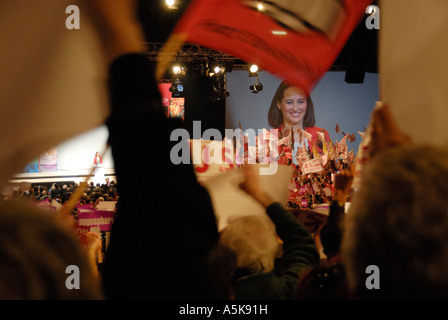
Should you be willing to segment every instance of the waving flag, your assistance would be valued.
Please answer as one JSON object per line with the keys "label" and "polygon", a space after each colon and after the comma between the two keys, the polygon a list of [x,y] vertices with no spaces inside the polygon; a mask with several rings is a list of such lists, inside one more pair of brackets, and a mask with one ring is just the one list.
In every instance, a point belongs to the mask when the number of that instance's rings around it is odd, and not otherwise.
{"label": "waving flag", "polygon": [[193,0],[173,31],[161,55],[166,58],[159,61],[157,75],[160,79],[169,64],[169,52],[174,52],[185,43],[192,43],[229,54],[247,62],[257,64],[260,68],[280,77],[292,84],[300,87],[309,93],[318,80],[322,77],[334,61],[345,44],[353,30],[358,24],[371,0],[293,0],[273,0],[268,2],[232,0]]}
{"label": "waving flag", "polygon": [[325,133],[321,131],[318,131],[317,134],[317,139],[321,141],[325,141],[326,140],[325,137]]}
{"label": "waving flag", "polygon": [[381,77],[380,86],[380,100],[388,104],[398,125],[403,132],[410,135],[416,143],[448,144],[448,131],[446,127],[448,120],[447,106],[448,102],[448,89],[446,75],[448,68],[448,43],[447,39],[448,21],[446,14],[448,10],[448,1],[439,0],[415,1],[396,0],[392,1],[380,1],[381,19],[379,50],[379,65]]}
{"label": "waving flag", "polygon": [[309,141],[313,140],[312,139],[312,134],[301,128],[299,128],[299,132],[301,133],[303,137]]}
{"label": "waving flag", "polygon": [[341,131],[339,125],[340,124],[336,124],[336,128],[335,129],[336,133],[340,133]]}
{"label": "waving flag", "polygon": [[365,132],[362,132],[358,130],[358,134],[361,136],[361,140],[363,140]]}
{"label": "waving flag", "polygon": [[304,147],[299,149],[297,153],[297,162],[300,164],[309,160],[310,160],[310,156],[307,150],[308,149]]}
{"label": "waving flag", "polygon": [[[87,12],[81,0],[23,0],[19,1],[9,0],[2,0],[0,7],[0,42],[2,46],[0,53],[0,67],[2,79],[0,86],[0,173],[0,184],[5,184],[15,173],[19,173],[33,159],[60,143],[103,124],[109,113],[107,90],[106,86],[107,64],[96,28],[85,12]],[[66,12],[66,8],[71,5],[78,5],[80,12],[80,29],[66,29],[66,19],[70,17]]]}

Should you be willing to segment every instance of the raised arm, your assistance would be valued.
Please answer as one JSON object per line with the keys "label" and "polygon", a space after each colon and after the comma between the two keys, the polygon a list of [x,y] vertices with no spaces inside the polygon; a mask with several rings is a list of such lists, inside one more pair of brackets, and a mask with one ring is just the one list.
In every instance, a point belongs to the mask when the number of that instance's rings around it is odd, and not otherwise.
{"label": "raised arm", "polygon": [[206,271],[204,261],[209,251],[217,242],[219,235],[210,198],[205,189],[198,184],[191,164],[174,165],[170,158],[170,150],[176,142],[170,141],[171,132],[183,125],[179,120],[168,119],[165,115],[155,78],[154,67],[143,53],[143,33],[136,18],[136,0],[90,0],[92,13],[99,17],[104,35],[105,45],[111,61],[109,71],[109,89],[111,112],[107,122],[110,143],[118,185],[119,201],[117,208],[117,216],[113,224],[109,246],[106,254],[103,278],[106,296],[110,298],[204,299],[212,297],[212,290]]}
{"label": "raised arm", "polygon": [[300,275],[311,266],[319,262],[319,256],[313,239],[306,228],[288,211],[280,203],[276,202],[260,188],[256,171],[251,165],[245,165],[244,171],[245,175],[245,181],[241,184],[241,188],[251,195],[261,204],[265,207],[268,215],[275,224],[277,233],[280,238],[283,242],[283,271],[271,285],[277,288],[282,288],[281,291],[284,299],[293,299]]}

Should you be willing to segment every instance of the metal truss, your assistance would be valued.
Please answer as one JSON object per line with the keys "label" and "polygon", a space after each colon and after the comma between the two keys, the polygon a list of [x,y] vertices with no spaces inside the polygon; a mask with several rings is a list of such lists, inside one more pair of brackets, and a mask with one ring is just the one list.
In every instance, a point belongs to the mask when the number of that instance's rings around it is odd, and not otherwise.
{"label": "metal truss", "polygon": [[145,42],[145,53],[150,61],[157,61],[161,59],[168,59],[172,61],[195,63],[206,63],[212,60],[218,62],[231,64],[233,70],[248,70],[248,65],[247,63],[228,54],[193,44],[184,44],[182,47],[175,51],[168,51],[162,54],[162,49],[165,43],[157,42]]}
{"label": "metal truss", "polygon": [[[233,56],[218,51],[192,44],[184,44],[182,47],[175,51],[168,51],[162,54],[163,42],[145,42],[145,53],[150,61],[157,61],[161,59],[168,59],[173,61],[197,64],[204,64],[213,60],[216,62],[226,63],[234,70],[248,70],[249,64]],[[329,69],[329,71],[346,71],[347,66],[334,63]]]}

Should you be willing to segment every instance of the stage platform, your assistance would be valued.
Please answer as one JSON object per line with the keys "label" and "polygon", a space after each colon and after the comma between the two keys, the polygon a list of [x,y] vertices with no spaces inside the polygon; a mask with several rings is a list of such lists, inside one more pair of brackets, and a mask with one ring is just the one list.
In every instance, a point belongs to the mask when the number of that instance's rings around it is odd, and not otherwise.
{"label": "stage platform", "polygon": [[[79,169],[81,170],[63,171],[48,172],[28,173],[22,173],[14,175],[10,181],[11,184],[24,183],[30,183],[33,185],[41,183],[44,184],[55,182],[74,182],[76,183],[85,182],[89,175],[91,169],[84,169],[86,170]],[[104,168],[104,179],[108,178],[112,181],[118,182],[115,175],[115,170],[112,168]],[[87,180],[89,184],[92,180],[95,184],[98,183],[102,184],[105,182],[104,180],[100,181],[93,176]]]}

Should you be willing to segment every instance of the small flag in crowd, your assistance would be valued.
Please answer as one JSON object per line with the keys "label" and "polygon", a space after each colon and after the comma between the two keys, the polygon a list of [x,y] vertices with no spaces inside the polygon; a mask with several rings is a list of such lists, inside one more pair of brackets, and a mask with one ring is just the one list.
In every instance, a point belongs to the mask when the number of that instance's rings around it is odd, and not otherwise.
{"label": "small flag in crowd", "polygon": [[363,140],[365,132],[362,132],[358,131],[358,133],[361,137],[361,142]]}
{"label": "small flag in crowd", "polygon": [[341,131],[339,125],[340,124],[336,124],[336,128],[335,129],[336,133],[340,133]]}
{"label": "small flag in crowd", "polygon": [[325,133],[321,131],[318,131],[317,134],[317,139],[321,141],[325,141]]}
{"label": "small flag in crowd", "polygon": [[[303,136],[303,137],[309,141],[313,140],[312,139],[312,137],[311,133],[307,132],[307,131],[301,128],[299,129]],[[324,138],[325,140],[325,137]]]}

